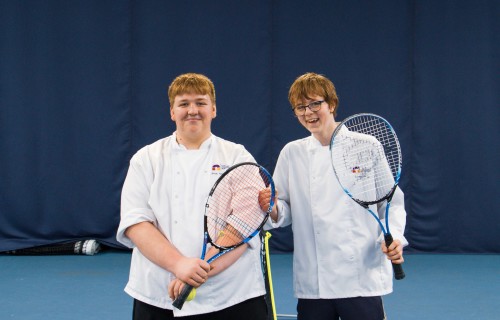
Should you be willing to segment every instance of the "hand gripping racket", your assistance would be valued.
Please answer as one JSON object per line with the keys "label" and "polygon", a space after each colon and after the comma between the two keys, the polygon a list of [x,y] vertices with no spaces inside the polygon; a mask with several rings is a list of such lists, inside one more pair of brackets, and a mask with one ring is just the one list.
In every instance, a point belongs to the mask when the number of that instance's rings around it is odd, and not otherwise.
{"label": "hand gripping racket", "polygon": [[[234,165],[227,169],[216,181],[210,192],[205,206],[204,225],[204,241],[202,250],[201,259],[205,259],[208,242],[220,251],[206,261],[209,263],[247,242],[257,235],[267,220],[274,205],[275,187],[271,176],[265,168],[255,163],[245,162]],[[271,199],[267,211],[263,212],[258,201],[259,192],[269,186],[271,192]],[[182,309],[184,303],[194,287],[186,284],[177,299],[172,304],[178,309]]]}
{"label": "hand gripping racket", "polygon": [[[336,177],[346,194],[363,207],[375,218],[384,234],[386,246],[389,247],[393,240],[389,227],[389,210],[391,201],[400,179],[402,160],[400,145],[393,127],[382,117],[372,114],[365,113],[351,116],[340,123],[333,133],[330,144],[331,160]],[[371,210],[370,205],[381,203],[387,201],[385,212],[385,227],[378,215]],[[396,280],[403,279],[405,275],[401,264],[392,264]]]}

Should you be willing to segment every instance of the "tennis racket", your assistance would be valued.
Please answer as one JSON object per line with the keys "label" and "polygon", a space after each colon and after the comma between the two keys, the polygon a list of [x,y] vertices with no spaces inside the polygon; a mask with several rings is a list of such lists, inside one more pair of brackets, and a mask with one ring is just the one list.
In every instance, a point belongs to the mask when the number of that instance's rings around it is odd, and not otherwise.
{"label": "tennis racket", "polygon": [[[335,130],[331,139],[330,146],[331,160],[336,177],[346,194],[357,203],[362,206],[375,218],[384,234],[385,243],[388,248],[393,241],[389,226],[389,210],[392,198],[398,185],[401,173],[402,159],[400,145],[394,129],[386,119],[374,114],[364,113],[351,116],[342,121]],[[369,206],[387,201],[385,212],[385,227],[377,214]],[[405,275],[401,264],[392,264],[396,280],[404,279]]]}
{"label": "tennis racket", "polygon": [[[205,259],[208,242],[220,251],[206,261],[209,263],[249,241],[261,230],[274,206],[275,188],[272,177],[265,168],[255,163],[245,162],[234,165],[227,169],[217,180],[209,193],[205,208],[204,223],[204,241],[202,250],[201,259]],[[267,211],[263,212],[258,201],[259,192],[269,186],[271,192],[271,199]],[[182,309],[184,303],[194,287],[186,284],[172,305],[178,309]]]}

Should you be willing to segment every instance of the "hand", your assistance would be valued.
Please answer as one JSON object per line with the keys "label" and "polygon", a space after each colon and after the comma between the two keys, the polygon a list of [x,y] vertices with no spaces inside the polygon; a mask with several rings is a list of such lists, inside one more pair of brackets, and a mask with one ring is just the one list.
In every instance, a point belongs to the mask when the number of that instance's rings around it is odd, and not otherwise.
{"label": "hand", "polygon": [[197,258],[193,258],[181,257],[177,262],[175,266],[174,273],[175,277],[179,280],[192,286],[196,288],[205,283],[208,278],[208,273],[210,270],[210,265],[205,261]]}
{"label": "hand", "polygon": [[185,283],[180,280],[176,278],[170,282],[168,286],[168,292],[169,296],[172,300],[176,300],[182,291],[182,290],[185,285]]}
{"label": "hand", "polygon": [[[259,204],[260,206],[262,211],[267,212],[268,208],[269,208],[269,204],[271,201],[271,191],[269,187],[268,188],[262,189],[259,193],[258,198]],[[275,205],[272,210],[271,212],[271,216],[276,222],[277,218],[277,206]],[[277,194],[277,190],[275,193],[274,201],[276,204]]]}
{"label": "hand", "polygon": [[384,241],[381,245],[381,247],[382,251],[393,264],[401,264],[404,262],[403,253],[403,246],[402,246],[400,241],[396,239],[395,239],[388,248],[385,243]]}

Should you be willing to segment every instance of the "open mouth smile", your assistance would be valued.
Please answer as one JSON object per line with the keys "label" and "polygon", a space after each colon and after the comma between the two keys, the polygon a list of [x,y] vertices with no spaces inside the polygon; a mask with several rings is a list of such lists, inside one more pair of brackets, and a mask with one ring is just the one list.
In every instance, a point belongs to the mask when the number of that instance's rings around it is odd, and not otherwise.
{"label": "open mouth smile", "polygon": [[305,122],[309,124],[315,123],[319,121],[319,118],[313,118],[311,119],[306,119]]}

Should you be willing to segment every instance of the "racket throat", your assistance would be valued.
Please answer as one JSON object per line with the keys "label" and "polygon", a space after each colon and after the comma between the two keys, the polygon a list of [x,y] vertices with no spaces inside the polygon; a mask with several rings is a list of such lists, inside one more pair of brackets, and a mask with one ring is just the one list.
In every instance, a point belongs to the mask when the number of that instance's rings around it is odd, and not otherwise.
{"label": "racket throat", "polygon": [[361,201],[351,197],[351,199],[364,208],[368,210],[369,210],[369,204],[365,202]]}
{"label": "racket throat", "polygon": [[214,246],[211,246],[209,250],[208,250],[204,259],[206,261],[210,261],[214,260],[211,258],[213,258],[220,254],[221,250],[218,248]]}
{"label": "racket throat", "polygon": [[393,238],[391,234],[389,233],[388,233],[384,234],[384,236],[385,244],[387,248],[392,244],[393,240]]}

